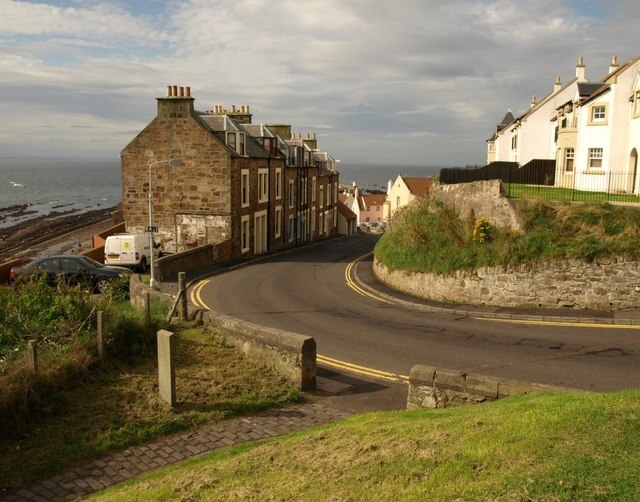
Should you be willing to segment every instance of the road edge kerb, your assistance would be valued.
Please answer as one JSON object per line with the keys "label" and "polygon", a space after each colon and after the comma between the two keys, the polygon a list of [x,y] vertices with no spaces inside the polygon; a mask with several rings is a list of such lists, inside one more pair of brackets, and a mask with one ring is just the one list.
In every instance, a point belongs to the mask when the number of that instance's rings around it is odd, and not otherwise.
{"label": "road edge kerb", "polygon": [[454,308],[438,307],[416,303],[401,299],[385,293],[366,283],[360,279],[357,270],[361,262],[366,258],[373,255],[373,251],[360,257],[352,269],[352,273],[355,281],[358,285],[369,292],[378,296],[388,301],[413,310],[432,313],[445,313],[464,316],[490,319],[513,320],[564,323],[594,324],[611,325],[640,325],[640,319],[621,318],[617,319],[613,318],[589,317],[575,317],[563,315],[546,315],[499,313],[478,311],[472,310],[472,306],[465,305]]}

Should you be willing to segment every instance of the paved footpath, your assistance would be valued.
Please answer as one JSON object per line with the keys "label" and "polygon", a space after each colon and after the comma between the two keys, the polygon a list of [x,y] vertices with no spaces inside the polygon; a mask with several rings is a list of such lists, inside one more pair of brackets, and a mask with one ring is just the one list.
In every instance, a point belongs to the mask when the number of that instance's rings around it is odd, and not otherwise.
{"label": "paved footpath", "polygon": [[183,460],[251,441],[275,437],[318,425],[346,418],[350,413],[338,410],[316,402],[312,402],[269,410],[252,415],[225,420],[187,432],[166,437],[145,445],[132,448],[88,463],[55,476],[14,494],[0,498],[9,501],[47,501],[72,500],[96,491],[136,477],[147,472],[179,462]]}

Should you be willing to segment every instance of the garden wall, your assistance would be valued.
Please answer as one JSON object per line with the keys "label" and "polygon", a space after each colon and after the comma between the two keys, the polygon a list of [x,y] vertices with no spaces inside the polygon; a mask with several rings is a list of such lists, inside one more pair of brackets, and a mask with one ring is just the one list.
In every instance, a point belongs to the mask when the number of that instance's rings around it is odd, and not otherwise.
{"label": "garden wall", "polygon": [[450,275],[443,276],[427,273],[407,273],[403,271],[389,271],[386,267],[374,259],[374,273],[382,282],[399,291],[429,300],[467,304],[527,308],[560,308],[589,309],[609,311],[640,307],[640,271],[639,262],[621,257],[609,257],[592,263],[571,259],[528,263],[517,266],[499,267],[484,267],[471,271],[458,271]]}
{"label": "garden wall", "polygon": [[512,201],[505,196],[502,182],[498,180],[491,180],[447,185],[438,184],[433,186],[430,191],[429,197],[434,200],[440,200],[446,205],[457,210],[461,218],[466,218],[473,212],[475,219],[486,218],[496,227],[503,228],[514,231],[522,231],[522,225],[520,219]]}

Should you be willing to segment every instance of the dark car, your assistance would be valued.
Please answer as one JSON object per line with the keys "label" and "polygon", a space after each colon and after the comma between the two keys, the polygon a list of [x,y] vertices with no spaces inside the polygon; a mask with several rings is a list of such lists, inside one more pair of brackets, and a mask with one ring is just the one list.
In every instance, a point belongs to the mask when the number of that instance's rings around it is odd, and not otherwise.
{"label": "dark car", "polygon": [[53,285],[61,278],[68,284],[80,286],[99,293],[104,293],[114,279],[132,273],[129,269],[121,267],[106,266],[85,256],[71,255],[61,255],[48,257],[35,260],[21,267],[13,267],[10,272],[10,280],[17,280],[31,276],[37,273],[47,274],[49,283]]}

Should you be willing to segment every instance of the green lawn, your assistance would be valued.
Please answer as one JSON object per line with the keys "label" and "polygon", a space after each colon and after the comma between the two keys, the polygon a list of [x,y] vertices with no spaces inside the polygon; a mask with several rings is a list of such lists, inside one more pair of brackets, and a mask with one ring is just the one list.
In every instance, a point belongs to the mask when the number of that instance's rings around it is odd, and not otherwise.
{"label": "green lawn", "polygon": [[105,501],[134,500],[325,500],[442,500],[554,500],[640,500],[640,391],[629,391],[614,394],[543,394],[510,398],[492,403],[450,409],[368,414],[356,416],[343,422],[295,434],[284,438],[237,448],[198,459],[151,474],[95,497]]}
{"label": "green lawn", "polygon": [[542,185],[530,185],[511,183],[504,184],[505,193],[508,197],[515,198],[538,198],[562,202],[591,202],[595,203],[604,202],[640,203],[640,196],[632,194],[609,194],[599,191],[585,191]]}

